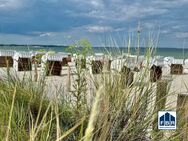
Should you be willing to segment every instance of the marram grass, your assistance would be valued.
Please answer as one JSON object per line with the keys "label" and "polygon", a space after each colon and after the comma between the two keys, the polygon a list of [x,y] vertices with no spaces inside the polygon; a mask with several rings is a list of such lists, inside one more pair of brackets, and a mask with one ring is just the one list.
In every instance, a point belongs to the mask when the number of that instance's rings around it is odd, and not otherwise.
{"label": "marram grass", "polygon": [[[124,80],[123,79],[125,76],[117,71],[99,74],[92,77],[93,88],[93,92],[89,94],[89,90],[87,83],[87,79],[88,71],[80,68],[75,72],[76,79],[73,83],[75,89],[67,94],[72,98],[67,98],[67,95],[61,89],[56,91],[55,98],[47,97],[47,93],[45,90],[45,78],[36,82],[30,78],[25,77],[21,79],[14,74],[10,73],[1,77],[0,86],[0,140],[13,141],[17,140],[20,141],[98,141],[150,141],[158,139],[159,140],[180,141],[179,136],[182,135],[178,132],[171,132],[172,135],[159,138],[161,131],[153,134],[153,123],[157,112],[154,107],[156,95],[156,83],[151,83],[147,77],[149,73],[149,68],[147,65],[139,75],[135,75],[134,80],[130,85],[124,85]],[[149,50],[145,57],[149,60],[151,55]],[[87,99],[88,95],[93,98],[92,103]]]}

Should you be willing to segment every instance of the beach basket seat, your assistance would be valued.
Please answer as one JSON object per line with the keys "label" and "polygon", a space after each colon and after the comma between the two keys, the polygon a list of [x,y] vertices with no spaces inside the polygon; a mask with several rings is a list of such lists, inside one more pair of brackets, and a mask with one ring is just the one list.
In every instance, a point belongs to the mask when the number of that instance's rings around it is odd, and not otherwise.
{"label": "beach basket seat", "polygon": [[47,63],[46,68],[47,66],[46,70],[46,74],[47,76],[51,75],[55,75],[60,76],[61,75],[62,65],[62,61],[54,61],[48,60]]}
{"label": "beach basket seat", "polygon": [[171,68],[170,73],[173,75],[178,75],[183,74],[183,65],[181,64],[171,64]]}
{"label": "beach basket seat", "polygon": [[92,73],[95,74],[100,74],[102,72],[103,68],[103,62],[99,60],[93,60],[92,63]]}
{"label": "beach basket seat", "polygon": [[161,80],[162,74],[162,67],[160,66],[153,65],[150,69],[150,80],[151,82],[155,82],[159,80]]}
{"label": "beach basket seat", "polygon": [[13,67],[13,57],[11,56],[0,56],[0,67]]}
{"label": "beach basket seat", "polygon": [[131,70],[131,69],[125,66],[124,65],[121,69],[121,76],[122,84],[124,87],[131,86],[132,82],[133,84],[134,78],[134,74]]}
{"label": "beach basket seat", "polygon": [[31,52],[16,52],[13,57],[13,68],[17,71],[32,71],[32,59],[33,53]]}
{"label": "beach basket seat", "polygon": [[[72,57],[64,53],[50,54],[48,53],[42,56],[41,72],[43,72],[40,74],[44,75],[48,75],[47,76],[51,75],[55,75],[60,76],[61,74],[62,68],[63,66],[67,66],[69,61],[71,60],[70,58]],[[69,60],[67,59],[69,56]]]}
{"label": "beach basket seat", "polygon": [[32,69],[32,59],[30,58],[19,58],[18,61],[18,71],[31,71]]}

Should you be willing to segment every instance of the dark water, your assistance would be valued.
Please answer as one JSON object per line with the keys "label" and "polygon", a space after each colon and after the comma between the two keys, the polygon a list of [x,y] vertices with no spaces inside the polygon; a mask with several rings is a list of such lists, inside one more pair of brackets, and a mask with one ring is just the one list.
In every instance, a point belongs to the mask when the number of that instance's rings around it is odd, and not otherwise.
{"label": "dark water", "polygon": [[[67,52],[67,46],[54,46],[50,45],[40,46],[27,46],[9,45],[0,45],[0,50],[8,50],[25,51],[35,51],[44,50],[48,51],[63,52]],[[154,53],[155,55],[168,56],[172,56],[176,58],[188,58],[188,49],[184,49],[170,48],[157,48]],[[117,55],[123,53],[127,53],[127,51],[128,49],[124,47],[117,47],[119,48],[113,47],[105,47],[107,48],[101,47],[93,47],[94,52],[99,53],[103,52],[104,53],[109,53],[113,55]],[[140,48],[140,55],[142,55],[146,54],[147,48],[142,48],[144,47]],[[131,54],[136,54],[136,49],[135,47],[131,47],[130,50]]]}

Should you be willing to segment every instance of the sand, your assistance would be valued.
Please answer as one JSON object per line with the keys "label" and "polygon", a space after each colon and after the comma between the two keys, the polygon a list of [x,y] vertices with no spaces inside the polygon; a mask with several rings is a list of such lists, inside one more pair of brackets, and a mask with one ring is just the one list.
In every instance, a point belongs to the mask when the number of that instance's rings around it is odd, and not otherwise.
{"label": "sand", "polygon": [[[163,67],[163,74],[162,78],[163,80],[167,80],[169,83],[169,95],[167,98],[167,106],[172,108],[176,107],[177,98],[178,94],[187,94],[188,96],[188,74],[186,73],[185,73],[181,75],[170,75],[170,68],[168,67]],[[73,90],[73,82],[74,82],[76,78],[74,74],[75,70],[74,64],[70,64],[70,70],[71,75],[70,76],[66,75],[68,74],[68,67],[66,66],[62,67],[62,71],[61,76],[48,76],[45,78],[46,86],[46,91],[48,96],[51,97],[53,97],[61,88],[62,93],[68,93],[67,91],[68,89]],[[20,77],[18,78],[23,78],[23,76],[30,77],[34,80],[33,75],[34,77],[34,70],[30,71],[23,72],[17,72],[12,68],[10,68],[10,72],[18,75]],[[94,89],[92,85],[90,73],[88,72],[87,78],[88,80],[89,93],[93,93]],[[0,68],[0,75],[6,75],[6,68]],[[138,75],[143,72],[138,72],[140,73],[135,73],[135,80],[137,75]],[[40,72],[40,68],[38,68],[39,78],[41,74]],[[148,79],[149,73],[146,78],[147,79]],[[70,85],[71,83],[71,87]]]}

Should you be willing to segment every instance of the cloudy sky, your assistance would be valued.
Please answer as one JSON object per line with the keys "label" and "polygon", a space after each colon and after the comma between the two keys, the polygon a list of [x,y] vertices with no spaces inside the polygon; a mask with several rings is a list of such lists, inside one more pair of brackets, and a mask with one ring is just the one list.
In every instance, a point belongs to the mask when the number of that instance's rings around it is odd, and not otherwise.
{"label": "cloudy sky", "polygon": [[105,44],[109,39],[113,38],[119,46],[126,44],[126,41],[129,35],[132,40],[132,44],[136,42],[136,33],[138,22],[141,24],[141,42],[143,46],[150,36],[156,41],[159,32],[159,47],[182,47],[183,43],[187,44],[188,36],[188,0],[0,0],[0,43],[4,43],[9,44],[9,43],[20,44],[51,44],[66,45],[78,39],[87,38],[91,41],[94,46],[99,46]]}

